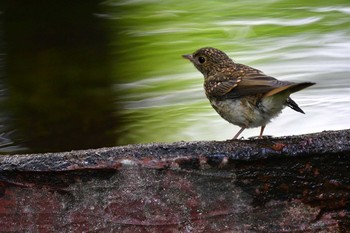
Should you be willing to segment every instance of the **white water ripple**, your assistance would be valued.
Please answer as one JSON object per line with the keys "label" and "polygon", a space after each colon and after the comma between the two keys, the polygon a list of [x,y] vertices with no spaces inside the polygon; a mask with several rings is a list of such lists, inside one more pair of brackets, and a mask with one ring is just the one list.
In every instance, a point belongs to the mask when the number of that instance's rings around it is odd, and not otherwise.
{"label": "white water ripple", "polygon": [[309,18],[293,19],[272,18],[259,18],[240,20],[231,20],[218,22],[215,24],[222,26],[231,26],[235,25],[246,26],[269,25],[288,26],[297,26],[311,24],[321,20],[324,17],[307,17]]}

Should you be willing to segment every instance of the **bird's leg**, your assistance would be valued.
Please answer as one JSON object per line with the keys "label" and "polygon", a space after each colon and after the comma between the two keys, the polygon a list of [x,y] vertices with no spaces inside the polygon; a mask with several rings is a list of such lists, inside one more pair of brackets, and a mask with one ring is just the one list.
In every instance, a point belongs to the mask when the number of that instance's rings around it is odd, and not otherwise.
{"label": "bird's leg", "polygon": [[263,125],[262,127],[261,125],[260,136],[259,134],[259,139],[262,139],[263,132],[266,126],[267,125]]}
{"label": "bird's leg", "polygon": [[243,127],[238,131],[238,132],[233,138],[233,139],[237,139],[240,134],[247,128]]}

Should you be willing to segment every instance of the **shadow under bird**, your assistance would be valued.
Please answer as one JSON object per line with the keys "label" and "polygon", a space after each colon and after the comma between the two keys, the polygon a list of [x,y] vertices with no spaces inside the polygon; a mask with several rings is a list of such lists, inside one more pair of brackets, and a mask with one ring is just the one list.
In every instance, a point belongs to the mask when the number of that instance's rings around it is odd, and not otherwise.
{"label": "shadow under bird", "polygon": [[237,139],[242,132],[247,128],[261,127],[259,138],[262,138],[263,132],[266,125],[273,118],[279,115],[279,114],[286,105],[296,111],[304,114],[303,110],[289,97],[293,93],[316,84],[312,82],[306,82],[298,83],[278,80],[265,74],[259,70],[233,61],[223,52],[217,49],[209,47],[205,47],[198,50],[192,54],[183,55],[183,57],[191,61],[194,65],[204,76],[204,85],[205,93],[212,106],[222,118],[233,124],[242,127],[239,131],[232,139]]}

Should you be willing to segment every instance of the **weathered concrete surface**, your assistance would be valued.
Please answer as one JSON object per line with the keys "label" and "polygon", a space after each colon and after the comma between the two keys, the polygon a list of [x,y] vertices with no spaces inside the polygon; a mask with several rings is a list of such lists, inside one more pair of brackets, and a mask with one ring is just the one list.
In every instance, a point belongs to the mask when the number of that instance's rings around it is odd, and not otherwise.
{"label": "weathered concrete surface", "polygon": [[0,156],[0,232],[350,232],[350,130],[344,130],[290,137],[256,140],[247,140],[219,142],[182,142],[170,144],[159,144],[139,145],[60,153],[5,156]]}

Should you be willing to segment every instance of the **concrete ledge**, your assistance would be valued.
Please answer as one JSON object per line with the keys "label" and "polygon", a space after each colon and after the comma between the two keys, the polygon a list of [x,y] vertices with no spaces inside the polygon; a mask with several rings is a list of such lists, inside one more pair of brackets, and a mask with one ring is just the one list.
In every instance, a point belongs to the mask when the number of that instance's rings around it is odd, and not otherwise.
{"label": "concrete ledge", "polygon": [[137,145],[91,150],[56,153],[0,156],[0,220],[1,230],[7,232],[85,232],[89,231],[108,232],[300,232],[350,232],[350,129],[297,136],[256,140],[241,140],[218,142],[181,142],[169,144],[157,144]]}

